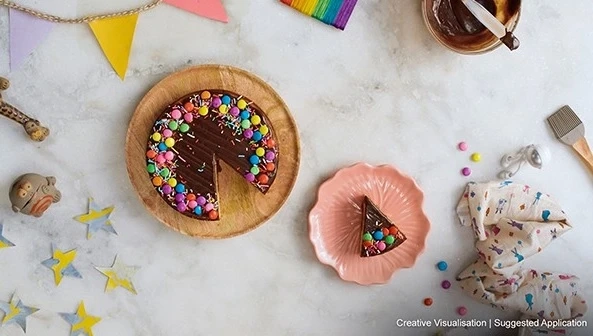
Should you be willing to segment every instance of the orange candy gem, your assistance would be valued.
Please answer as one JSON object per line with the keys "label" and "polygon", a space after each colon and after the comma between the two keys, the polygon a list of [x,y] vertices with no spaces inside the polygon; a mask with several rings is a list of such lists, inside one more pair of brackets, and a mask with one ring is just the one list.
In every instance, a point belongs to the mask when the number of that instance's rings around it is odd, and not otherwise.
{"label": "orange candy gem", "polygon": [[390,234],[390,231],[386,228],[382,228],[382,232],[384,236],[386,236]]}
{"label": "orange candy gem", "polygon": [[267,171],[273,171],[275,168],[275,164],[271,162],[268,162],[265,167]]}
{"label": "orange candy gem", "polygon": [[392,225],[389,229],[389,234],[394,235],[396,235],[398,232],[398,230],[396,226]]}
{"label": "orange candy gem", "polygon": [[201,96],[201,98],[205,100],[210,98],[211,97],[211,93],[208,91],[203,91],[200,96]]}
{"label": "orange candy gem", "polygon": [[146,154],[147,157],[151,159],[155,158],[157,155],[157,153],[153,150],[148,150]]}
{"label": "orange candy gem", "polygon": [[208,214],[209,219],[214,220],[218,218],[218,214],[217,211],[213,210],[211,210]]}
{"label": "orange candy gem", "polygon": [[269,138],[271,139],[268,139],[266,143],[268,147],[269,148],[273,148],[276,144],[274,140],[275,139]]}
{"label": "orange candy gem", "polygon": [[187,200],[190,201],[196,200],[196,196],[193,194],[188,194],[186,197]]}
{"label": "orange candy gem", "polygon": [[259,174],[257,178],[259,183],[262,184],[267,184],[269,180],[269,177],[265,174]]}
{"label": "orange candy gem", "polygon": [[370,247],[372,245],[372,241],[364,241],[363,244],[364,247]]}
{"label": "orange candy gem", "polygon": [[425,306],[431,306],[433,303],[433,299],[431,298],[425,298],[423,302]]}
{"label": "orange candy gem", "polygon": [[193,111],[195,107],[191,102],[188,102],[184,104],[184,109],[189,112]]}
{"label": "orange candy gem", "polygon": [[152,181],[153,185],[159,187],[157,186],[161,186],[163,182],[163,179],[159,176],[157,176],[152,179]]}

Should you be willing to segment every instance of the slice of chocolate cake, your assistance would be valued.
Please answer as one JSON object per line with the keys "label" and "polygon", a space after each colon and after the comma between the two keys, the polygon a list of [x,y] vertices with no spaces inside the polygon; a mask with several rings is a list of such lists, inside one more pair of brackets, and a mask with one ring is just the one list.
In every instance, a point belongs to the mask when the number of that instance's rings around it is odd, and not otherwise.
{"label": "slice of chocolate cake", "polygon": [[407,238],[389,218],[379,210],[377,206],[365,195],[362,207],[362,240],[360,257],[370,257],[384,254],[392,250],[403,243]]}

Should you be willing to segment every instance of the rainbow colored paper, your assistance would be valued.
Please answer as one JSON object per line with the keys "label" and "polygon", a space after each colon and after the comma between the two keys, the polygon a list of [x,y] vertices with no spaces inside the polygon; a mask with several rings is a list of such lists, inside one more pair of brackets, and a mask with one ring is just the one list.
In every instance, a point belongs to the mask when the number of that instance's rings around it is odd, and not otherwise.
{"label": "rainbow colored paper", "polygon": [[357,3],[357,0],[280,0],[285,4],[307,15],[315,18],[329,25],[331,25],[343,31]]}

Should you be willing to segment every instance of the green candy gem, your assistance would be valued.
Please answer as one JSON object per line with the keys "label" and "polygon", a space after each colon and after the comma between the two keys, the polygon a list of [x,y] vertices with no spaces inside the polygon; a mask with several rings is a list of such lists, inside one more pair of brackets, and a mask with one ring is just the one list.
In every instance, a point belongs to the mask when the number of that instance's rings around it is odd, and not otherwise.
{"label": "green candy gem", "polygon": [[188,124],[183,124],[179,126],[179,130],[183,133],[185,133],[189,131],[190,127]]}
{"label": "green candy gem", "polygon": [[372,240],[372,236],[371,234],[367,232],[367,233],[364,234],[362,238],[364,242],[365,241],[370,241]]}
{"label": "green candy gem", "polygon": [[385,237],[385,240],[384,238],[386,244],[390,245],[394,243],[395,242],[395,238],[391,235],[389,235]]}
{"label": "green candy gem", "polygon": [[147,167],[147,171],[152,174],[153,173],[155,173],[156,169],[155,165],[153,164],[148,164]]}
{"label": "green candy gem", "polygon": [[252,166],[250,170],[251,173],[255,175],[259,174],[259,170],[260,171],[258,167],[259,166]]}
{"label": "green candy gem", "polygon": [[170,121],[168,125],[169,129],[171,129],[173,131],[177,130],[179,125],[178,126],[178,122],[174,121]]}
{"label": "green candy gem", "polygon": [[251,126],[251,122],[247,119],[246,119],[241,122],[241,127],[244,129],[246,129],[250,127]]}
{"label": "green candy gem", "polygon": [[165,168],[160,171],[160,175],[165,178],[168,176],[169,176],[170,172],[168,168]]}

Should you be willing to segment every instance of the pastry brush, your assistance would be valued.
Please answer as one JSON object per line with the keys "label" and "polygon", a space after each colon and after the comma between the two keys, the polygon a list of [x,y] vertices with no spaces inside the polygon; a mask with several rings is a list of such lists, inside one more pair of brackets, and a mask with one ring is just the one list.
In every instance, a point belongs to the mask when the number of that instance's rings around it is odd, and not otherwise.
{"label": "pastry brush", "polygon": [[556,137],[562,142],[572,147],[581,157],[592,173],[593,171],[593,155],[585,138],[585,128],[581,120],[571,108],[567,105],[566,105],[553,114],[547,119]]}

